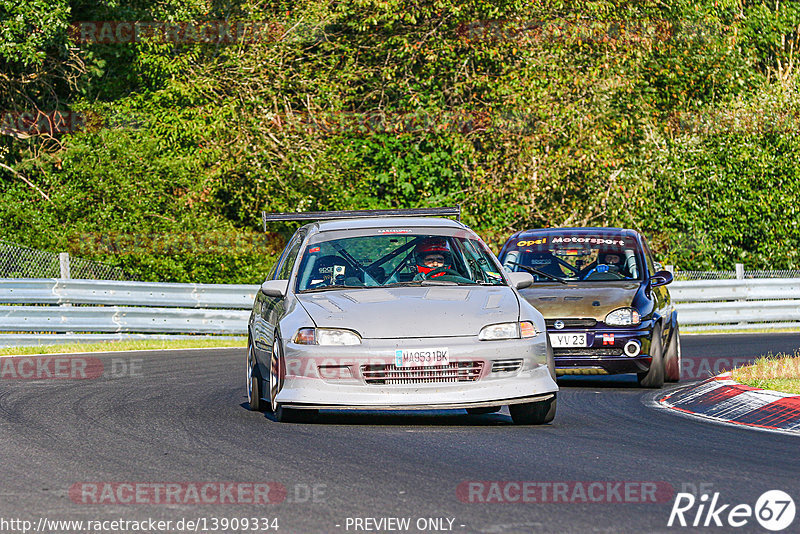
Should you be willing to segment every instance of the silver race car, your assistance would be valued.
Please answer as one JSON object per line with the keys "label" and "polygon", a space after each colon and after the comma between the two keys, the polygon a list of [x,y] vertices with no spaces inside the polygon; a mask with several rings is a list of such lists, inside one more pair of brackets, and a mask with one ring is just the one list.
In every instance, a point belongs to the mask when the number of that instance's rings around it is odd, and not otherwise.
{"label": "silver race car", "polygon": [[530,273],[506,273],[482,240],[461,222],[429,215],[458,215],[458,207],[427,210],[373,210],[350,212],[324,212],[264,215],[265,223],[280,220],[312,220],[295,232],[256,297],[248,325],[247,390],[251,410],[271,410],[278,421],[304,421],[322,409],[397,410],[464,409],[473,414],[493,413],[507,404],[514,423],[543,424],[555,418],[557,389],[553,359],[542,315],[515,291],[533,283]]}

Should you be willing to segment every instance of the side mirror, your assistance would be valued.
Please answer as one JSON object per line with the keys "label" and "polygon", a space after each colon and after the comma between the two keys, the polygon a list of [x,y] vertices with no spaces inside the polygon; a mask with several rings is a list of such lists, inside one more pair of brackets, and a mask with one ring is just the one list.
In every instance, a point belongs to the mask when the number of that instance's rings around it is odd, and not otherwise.
{"label": "side mirror", "polygon": [[651,287],[657,287],[669,284],[673,281],[673,274],[666,270],[662,270],[655,273],[650,279],[650,283]]}
{"label": "side mirror", "polygon": [[260,289],[263,294],[269,297],[284,297],[288,289],[288,280],[268,280],[262,284]]}
{"label": "side mirror", "polygon": [[534,281],[533,277],[530,273],[524,272],[511,272],[506,274],[511,286],[517,289],[523,289],[528,287],[532,285]]}

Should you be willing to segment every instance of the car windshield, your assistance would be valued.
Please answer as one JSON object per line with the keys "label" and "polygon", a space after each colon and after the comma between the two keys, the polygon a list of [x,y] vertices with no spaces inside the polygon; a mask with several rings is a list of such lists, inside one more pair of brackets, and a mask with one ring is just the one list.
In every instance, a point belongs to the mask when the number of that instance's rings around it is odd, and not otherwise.
{"label": "car windshield", "polygon": [[354,287],[363,288],[408,285],[505,285],[497,263],[491,253],[481,241],[464,236],[417,233],[410,229],[390,230],[372,230],[370,235],[325,239],[324,233],[319,234],[304,250],[298,270],[296,292],[302,292]]}
{"label": "car windshield", "polygon": [[526,271],[532,273],[536,282],[546,282],[555,280],[592,282],[622,280],[639,280],[641,272],[640,255],[635,241],[629,237],[613,234],[562,234],[526,234],[508,243],[501,258],[504,268],[511,271]]}

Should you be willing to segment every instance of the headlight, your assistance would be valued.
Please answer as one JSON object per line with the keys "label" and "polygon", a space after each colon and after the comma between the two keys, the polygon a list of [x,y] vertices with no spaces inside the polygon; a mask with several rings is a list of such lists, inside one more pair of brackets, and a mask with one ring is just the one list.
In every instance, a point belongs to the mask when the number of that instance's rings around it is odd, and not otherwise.
{"label": "headlight", "polygon": [[361,344],[361,338],[356,332],[349,330],[341,329],[319,328],[300,328],[296,334],[293,340],[295,344],[313,345],[336,346],[357,345]]}
{"label": "headlight", "polygon": [[518,323],[514,322],[489,325],[480,330],[479,337],[480,340],[495,340],[508,339],[529,338],[538,335],[539,333],[534,324],[528,321]]}
{"label": "headlight", "polygon": [[605,319],[605,324],[613,326],[627,326],[639,324],[641,320],[639,312],[633,308],[628,307],[624,308],[620,308],[613,311],[608,314]]}

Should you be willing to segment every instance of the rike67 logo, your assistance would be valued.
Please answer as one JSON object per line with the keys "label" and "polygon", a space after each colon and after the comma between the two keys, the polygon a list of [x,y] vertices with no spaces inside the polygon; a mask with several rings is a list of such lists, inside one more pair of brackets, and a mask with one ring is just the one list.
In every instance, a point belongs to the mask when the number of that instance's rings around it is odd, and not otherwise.
{"label": "rike67 logo", "polygon": [[791,496],[780,490],[770,490],[760,496],[753,507],[745,503],[734,505],[720,503],[720,492],[715,492],[711,497],[707,494],[703,494],[698,499],[691,493],[677,493],[670,515],[667,526],[717,527],[728,526],[736,528],[747,525],[754,517],[761,527],[770,531],[782,531],[791,525],[794,520],[796,511],[795,504]]}

